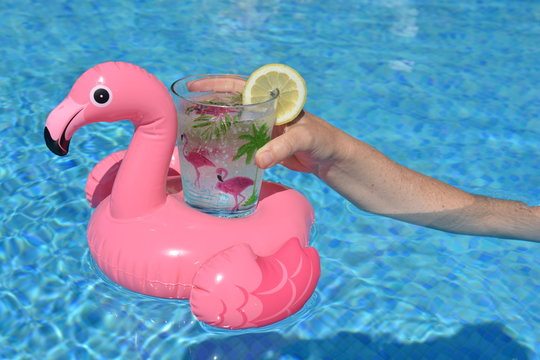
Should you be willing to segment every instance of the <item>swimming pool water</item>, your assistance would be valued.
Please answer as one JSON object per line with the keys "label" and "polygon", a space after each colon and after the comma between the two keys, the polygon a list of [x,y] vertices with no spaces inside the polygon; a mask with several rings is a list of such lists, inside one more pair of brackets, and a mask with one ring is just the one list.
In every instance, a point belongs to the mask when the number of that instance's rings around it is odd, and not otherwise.
{"label": "swimming pool water", "polygon": [[322,258],[322,275],[316,293],[302,312],[269,328],[237,332],[217,330],[195,321],[186,302],[160,300],[134,294],[111,283],[95,268],[87,249],[85,230],[91,211],[84,198],[86,176],[101,158],[128,145],[132,131],[130,123],[97,124],[83,128],[73,138],[70,155],[59,159],[44,146],[42,132],[47,113],[61,101],[81,72],[98,63],[111,60],[132,62],[148,69],[166,84],[186,75],[209,72],[249,73],[263,64],[284,62],[298,70],[307,81],[310,94],[305,108],[383,151],[389,157],[407,166],[476,193],[539,204],[540,82],[540,2],[523,0],[475,1],[382,0],[314,1],[245,0],[233,1],[177,1],[47,2],[10,0],[1,2],[0,63],[0,215],[0,359],[540,359],[540,246],[534,243],[448,234],[360,212],[314,177],[277,167],[267,172],[265,178],[297,188],[309,198],[317,211],[313,240]]}

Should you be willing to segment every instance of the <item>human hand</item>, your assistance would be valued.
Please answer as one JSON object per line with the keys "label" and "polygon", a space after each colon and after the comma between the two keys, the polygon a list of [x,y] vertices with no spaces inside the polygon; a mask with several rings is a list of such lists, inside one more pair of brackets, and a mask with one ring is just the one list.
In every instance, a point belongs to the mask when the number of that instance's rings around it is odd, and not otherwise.
{"label": "human hand", "polygon": [[210,91],[225,92],[242,92],[245,85],[246,80],[244,78],[238,77],[235,75],[224,75],[221,77],[208,77],[192,80],[187,83],[187,86],[190,92],[206,92]]}
{"label": "human hand", "polygon": [[292,170],[313,173],[354,205],[363,210],[419,225],[456,233],[517,239],[540,241],[540,207],[532,207],[517,201],[488,198],[470,194],[440,181],[409,169],[393,161],[371,146],[347,134],[320,118],[307,112],[302,112],[294,121],[274,128],[272,140],[257,151],[255,161],[259,168],[268,168],[280,163]]}
{"label": "human hand", "polygon": [[[272,134],[272,140],[256,152],[255,161],[258,167],[262,169],[268,168],[280,163],[290,169],[302,172],[317,173],[320,165],[328,161],[332,160],[335,144],[332,139],[334,133],[338,130],[322,119],[303,110],[295,120],[286,124],[274,126]],[[187,85],[191,92],[197,92],[214,91],[218,89],[228,88],[232,92],[241,92],[245,85],[245,79],[226,76],[217,78],[203,78],[190,81]]]}
{"label": "human hand", "polygon": [[274,127],[271,141],[256,152],[255,161],[259,168],[265,169],[280,163],[290,169],[296,171],[313,173],[318,176],[326,172],[329,167],[336,162],[345,159],[355,139],[322,119],[306,111],[302,111],[294,121],[286,124]]}

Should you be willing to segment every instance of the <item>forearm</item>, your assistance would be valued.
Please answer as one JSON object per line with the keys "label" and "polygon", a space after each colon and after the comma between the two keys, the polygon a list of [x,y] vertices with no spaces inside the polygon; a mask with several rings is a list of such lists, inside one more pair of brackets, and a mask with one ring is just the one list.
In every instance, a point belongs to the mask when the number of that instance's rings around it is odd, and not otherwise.
{"label": "forearm", "polygon": [[[535,207],[529,206],[522,202],[492,198],[481,196],[474,196],[474,202],[470,205],[466,207],[445,213],[423,215],[432,223],[426,226],[457,233],[515,239],[535,241],[540,241],[540,207]],[[407,221],[406,217],[402,217],[404,221]]]}
{"label": "forearm", "polygon": [[530,207],[520,202],[475,196],[444,183],[401,166],[370,146],[347,135],[340,135],[350,137],[340,139],[340,145],[335,160],[316,170],[315,174],[356,206],[364,210],[412,223],[445,231],[466,234],[521,239],[525,240],[540,241],[540,208]]}

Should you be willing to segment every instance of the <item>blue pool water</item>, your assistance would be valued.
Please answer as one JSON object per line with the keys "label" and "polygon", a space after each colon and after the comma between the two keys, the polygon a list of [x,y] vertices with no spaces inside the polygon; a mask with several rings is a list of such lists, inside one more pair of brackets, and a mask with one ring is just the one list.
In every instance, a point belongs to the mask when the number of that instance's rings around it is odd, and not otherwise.
{"label": "blue pool water", "polygon": [[448,234],[360,212],[312,176],[277,167],[267,172],[265,178],[292,186],[304,193],[314,205],[317,217],[313,238],[322,260],[322,274],[316,293],[301,313],[271,327],[252,331],[233,332],[213,329],[196,321],[185,302],[159,300],[135,294],[111,284],[94,266],[86,246],[85,230],[91,211],[84,198],[86,176],[98,161],[111,152],[128,147],[132,130],[130,123],[96,124],[79,130],[72,141],[70,155],[59,159],[45,148],[42,132],[47,113],[64,98],[76,78],[88,67],[109,60],[129,61],[146,68],[167,84],[182,76],[210,72],[248,73],[264,64],[281,61],[297,69],[307,81],[310,94],[305,108],[375,147],[402,164],[472,192],[539,204],[540,176],[540,48],[540,2],[521,0],[388,0],[306,1],[254,0],[216,1],[8,1],[0,2],[0,151],[0,359],[540,359],[540,245],[534,243]]}

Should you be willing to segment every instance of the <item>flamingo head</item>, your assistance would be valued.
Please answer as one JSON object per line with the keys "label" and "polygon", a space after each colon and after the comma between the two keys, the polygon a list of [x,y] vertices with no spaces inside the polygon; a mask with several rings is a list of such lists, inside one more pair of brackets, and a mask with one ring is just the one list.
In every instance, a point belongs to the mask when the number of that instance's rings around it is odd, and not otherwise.
{"label": "flamingo head", "polygon": [[223,182],[224,180],[224,178],[226,178],[228,174],[227,170],[223,168],[219,168],[216,170],[217,178],[220,182]]}
{"label": "flamingo head", "polygon": [[110,122],[120,120],[129,119],[137,126],[149,120],[159,118],[161,111],[174,111],[174,105],[166,87],[155,77],[136,65],[119,62],[108,62],[94,66],[81,75],[75,83],[67,97],[49,114],[44,131],[45,142],[50,150],[57,155],[63,156],[68,153],[69,143],[75,131],[84,125],[100,121]]}

